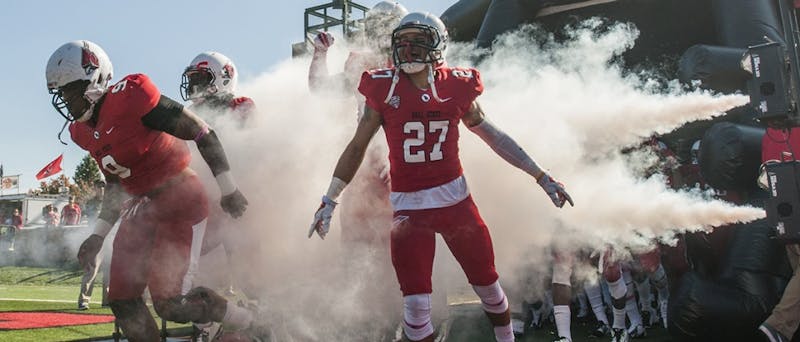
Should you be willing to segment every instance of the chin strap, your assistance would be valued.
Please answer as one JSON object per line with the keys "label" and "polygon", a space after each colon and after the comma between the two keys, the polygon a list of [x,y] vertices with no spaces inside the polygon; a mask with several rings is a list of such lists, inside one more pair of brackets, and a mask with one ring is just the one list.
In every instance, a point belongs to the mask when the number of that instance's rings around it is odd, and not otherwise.
{"label": "chin strap", "polygon": [[447,101],[441,99],[438,95],[435,85],[434,70],[433,66],[429,64],[428,67],[428,82],[430,86],[432,95],[433,98],[440,103],[446,102]]}
{"label": "chin strap", "polygon": [[396,86],[399,81],[399,70],[395,69],[394,74],[392,78],[392,82],[387,95],[384,102],[388,104],[391,98],[392,97]]}
{"label": "chin strap", "polygon": [[63,132],[68,124],[71,122],[67,120],[65,120],[64,125],[63,123],[62,127],[57,136],[60,143],[64,144],[62,145],[67,145],[67,143],[63,141],[61,137]]}
{"label": "chin strap", "polygon": [[[440,98],[438,94],[437,90],[435,86],[435,74],[433,66],[431,64],[427,64],[426,66],[428,70],[428,75],[427,79],[431,89],[432,96],[437,102],[442,103],[447,101]],[[392,82],[387,95],[383,103],[388,103],[393,95],[394,91],[399,80],[399,75],[400,71],[396,69],[392,78]]]}

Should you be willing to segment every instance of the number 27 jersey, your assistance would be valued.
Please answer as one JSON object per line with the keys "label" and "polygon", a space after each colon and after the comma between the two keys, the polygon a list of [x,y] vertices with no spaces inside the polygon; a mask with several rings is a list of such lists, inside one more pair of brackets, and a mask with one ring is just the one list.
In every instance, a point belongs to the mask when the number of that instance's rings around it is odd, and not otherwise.
{"label": "number 27 jersey", "polygon": [[404,73],[399,73],[399,80],[388,102],[384,102],[389,92],[393,74],[399,72],[396,68],[371,70],[362,74],[359,90],[366,98],[366,105],[380,113],[389,150],[390,172],[392,180],[392,192],[412,192],[435,187],[451,181],[461,176],[463,172],[460,161],[458,141],[459,137],[458,124],[473,102],[484,91],[478,70],[470,68],[461,68],[439,67],[436,71],[434,84],[441,102],[434,98],[430,88],[426,89],[418,89]]}

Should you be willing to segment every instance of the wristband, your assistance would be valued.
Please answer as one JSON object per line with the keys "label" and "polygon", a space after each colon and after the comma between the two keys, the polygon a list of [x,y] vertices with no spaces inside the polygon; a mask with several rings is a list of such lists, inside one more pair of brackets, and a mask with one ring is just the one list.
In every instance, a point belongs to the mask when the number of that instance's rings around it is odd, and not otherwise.
{"label": "wristband", "polygon": [[224,171],[216,176],[215,178],[219,186],[222,196],[226,196],[231,194],[235,192],[238,188],[230,172],[231,171]]}
{"label": "wristband", "polygon": [[347,183],[337,177],[333,177],[329,186],[326,196],[333,201],[337,199],[344,189],[346,187]]}
{"label": "wristband", "polygon": [[98,219],[95,224],[94,227],[93,235],[97,235],[103,238],[105,238],[114,226],[103,219]]}

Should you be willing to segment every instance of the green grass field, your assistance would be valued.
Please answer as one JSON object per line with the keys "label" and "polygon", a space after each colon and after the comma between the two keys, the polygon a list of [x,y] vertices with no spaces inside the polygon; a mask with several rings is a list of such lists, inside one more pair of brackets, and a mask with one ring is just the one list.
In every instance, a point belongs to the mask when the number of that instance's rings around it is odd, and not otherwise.
{"label": "green grass field", "polygon": [[[101,306],[101,287],[96,283],[89,311],[77,311],[77,301],[80,284],[80,273],[72,270],[64,270],[44,268],[18,267],[0,267],[0,312],[17,311],[45,311],[71,313],[112,315],[111,309]],[[67,341],[84,340],[105,337],[110,337],[114,330],[114,325],[110,323],[71,326],[65,327],[0,331],[0,341],[29,341],[33,342],[52,341]],[[185,328],[188,326],[171,323],[168,328]]]}
{"label": "green grass field", "polygon": [[[95,285],[95,293],[90,304],[90,309],[86,311],[77,311],[77,299],[80,283],[80,273],[72,270],[63,270],[44,268],[16,267],[0,267],[0,312],[15,311],[50,311],[54,312],[111,315],[111,309],[100,307],[101,291],[99,285]],[[68,341],[109,338],[114,330],[113,323],[68,326],[66,327],[0,331],[0,341]],[[479,304],[450,305],[448,323],[448,341],[466,342],[479,341],[494,341],[491,327],[485,318]],[[534,342],[552,341],[555,337],[553,325],[549,324],[538,330],[529,332],[517,341]],[[593,338],[588,335],[593,327],[592,323],[573,322],[572,331],[574,341],[605,341],[609,338]],[[670,341],[664,328],[656,327],[648,330],[647,341],[655,342]],[[188,326],[170,323],[169,328],[185,331]]]}

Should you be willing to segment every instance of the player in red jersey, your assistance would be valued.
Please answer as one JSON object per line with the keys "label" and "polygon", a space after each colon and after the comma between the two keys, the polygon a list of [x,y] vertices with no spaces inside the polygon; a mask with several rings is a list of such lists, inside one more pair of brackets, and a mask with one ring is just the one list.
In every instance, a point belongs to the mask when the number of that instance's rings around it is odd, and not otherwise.
{"label": "player in red jersey", "polygon": [[514,339],[506,297],[498,282],[489,230],[481,218],[468,190],[458,155],[459,121],[480,137],[505,160],[533,176],[559,208],[572,201],[562,185],[544,172],[510,137],[484,118],[484,114],[475,99],[484,90],[478,71],[470,68],[451,68],[444,65],[444,54],[448,37],[446,29],[440,19],[428,13],[409,13],[392,34],[393,68],[364,72],[358,89],[366,98],[365,110],[354,136],[339,159],[330,185],[309,229],[323,237],[328,233],[335,202],[360,165],[369,142],[382,125],[388,143],[392,182],[390,197],[394,211],[391,235],[391,257],[404,299],[404,333],[411,341],[433,341],[434,329],[431,323],[431,281],[436,233],[440,233],[467,276],[495,329],[497,341],[510,341]]}
{"label": "player in red jersey", "polygon": [[[47,87],[53,96],[52,102],[57,111],[71,123],[69,128],[73,141],[92,155],[101,167],[108,183],[101,212],[91,235],[80,246],[78,257],[81,265],[94,259],[112,225],[119,219],[120,227],[114,240],[109,293],[110,306],[129,341],[154,341],[159,339],[158,329],[142,298],[144,288],[149,287],[156,312],[165,319],[178,322],[198,322],[223,321],[235,327],[248,328],[253,320],[253,313],[234,305],[212,291],[204,288],[192,288],[191,277],[194,272],[208,208],[205,192],[195,173],[189,168],[190,155],[185,140],[193,140],[218,181],[222,192],[221,207],[236,218],[246,210],[247,201],[237,188],[220,141],[206,123],[178,103],[162,95],[145,74],[128,75],[112,86],[108,86],[113,70],[109,58],[99,46],[89,41],[74,41],[61,46],[51,55],[46,68]],[[131,198],[122,204],[123,193],[127,193]]]}
{"label": "player in red jersey", "polygon": [[[233,121],[238,129],[245,129],[251,124],[256,111],[255,103],[250,97],[236,96],[238,81],[238,71],[232,60],[219,52],[207,51],[197,55],[184,70],[179,90],[184,101],[191,101],[189,109],[212,123],[218,120]],[[246,277],[252,269],[247,263],[235,262],[234,251],[249,253],[257,250],[258,239],[248,233],[244,227],[233,227],[236,223],[218,206],[212,205],[209,209],[208,222],[201,249],[201,263],[207,255],[221,245],[225,253],[225,259],[228,267],[221,271],[226,275],[226,295],[235,296],[234,285],[243,290],[250,300],[255,300],[254,290],[247,285]],[[201,338],[213,338],[224,333],[219,330],[221,326],[217,321],[204,324],[196,324]],[[201,270],[205,267],[201,265]]]}
{"label": "player in red jersey", "polygon": [[229,58],[218,52],[209,51],[198,54],[185,69],[182,75],[180,90],[183,100],[192,102],[190,109],[195,112],[204,113],[208,112],[208,115],[223,114],[231,114],[238,123],[240,128],[244,128],[255,113],[255,104],[251,98],[242,96],[236,96],[235,94],[238,83],[238,71],[233,63]]}

